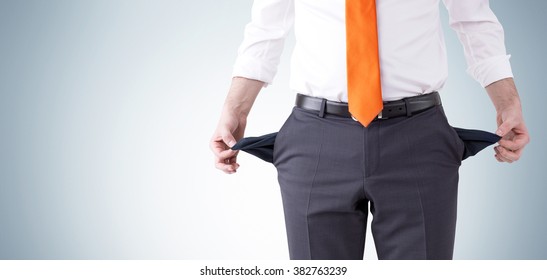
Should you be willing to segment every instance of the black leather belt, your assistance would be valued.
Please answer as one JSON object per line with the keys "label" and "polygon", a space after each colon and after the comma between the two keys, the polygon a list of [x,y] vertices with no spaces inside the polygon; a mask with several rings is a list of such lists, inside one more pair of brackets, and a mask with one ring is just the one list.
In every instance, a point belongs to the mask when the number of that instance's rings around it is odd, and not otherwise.
{"label": "black leather belt", "polygon": [[[404,116],[410,116],[426,110],[437,105],[441,105],[441,100],[438,92],[432,92],[432,93],[420,95],[399,100],[384,102],[382,112],[378,115],[377,119],[386,119]],[[317,111],[322,118],[326,114],[331,114],[351,118],[353,118],[349,111],[347,103],[330,101],[326,99],[308,96],[301,94],[297,94],[296,101],[296,107],[309,110]]]}

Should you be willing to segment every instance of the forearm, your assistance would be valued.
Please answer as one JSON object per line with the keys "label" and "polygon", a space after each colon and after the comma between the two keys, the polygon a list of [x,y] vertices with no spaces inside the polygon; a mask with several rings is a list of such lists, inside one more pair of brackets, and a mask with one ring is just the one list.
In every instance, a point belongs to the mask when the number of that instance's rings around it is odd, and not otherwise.
{"label": "forearm", "polygon": [[234,114],[240,118],[246,118],[250,112],[256,98],[262,87],[264,86],[264,82],[256,80],[249,79],[241,77],[234,77],[227,96],[225,101],[223,111],[228,113]]}
{"label": "forearm", "polygon": [[497,111],[499,111],[508,106],[518,106],[519,109],[521,109],[520,98],[514,82],[513,78],[506,78],[493,83],[489,85],[485,88],[489,96]]}

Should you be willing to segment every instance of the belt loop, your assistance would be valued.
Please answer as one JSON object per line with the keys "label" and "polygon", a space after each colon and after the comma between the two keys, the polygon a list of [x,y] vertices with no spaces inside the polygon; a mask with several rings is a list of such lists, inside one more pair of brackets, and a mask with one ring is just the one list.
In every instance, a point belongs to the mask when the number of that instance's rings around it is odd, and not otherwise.
{"label": "belt loop", "polygon": [[321,103],[321,107],[318,115],[319,115],[320,118],[324,118],[326,107],[327,100],[326,99],[322,99]]}
{"label": "belt loop", "polygon": [[409,98],[405,98],[402,100],[404,100],[406,112],[406,116],[408,117],[412,116],[412,112],[410,108],[410,103],[408,99]]}

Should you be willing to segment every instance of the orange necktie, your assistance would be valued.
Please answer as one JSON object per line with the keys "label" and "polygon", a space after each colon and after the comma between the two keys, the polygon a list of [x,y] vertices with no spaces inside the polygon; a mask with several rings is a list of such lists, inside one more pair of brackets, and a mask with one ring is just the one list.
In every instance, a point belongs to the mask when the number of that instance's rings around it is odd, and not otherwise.
{"label": "orange necktie", "polygon": [[380,113],[383,107],[380,79],[380,74],[378,46],[376,7],[375,0],[346,0],[346,29],[347,63],[348,104],[350,112],[362,125],[367,126]]}

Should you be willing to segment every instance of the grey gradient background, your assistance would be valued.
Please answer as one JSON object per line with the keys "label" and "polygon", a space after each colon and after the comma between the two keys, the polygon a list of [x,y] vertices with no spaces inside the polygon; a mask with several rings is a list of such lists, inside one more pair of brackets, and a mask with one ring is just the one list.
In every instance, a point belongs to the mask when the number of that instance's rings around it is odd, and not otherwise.
{"label": "grey gradient background", "polygon": [[[0,259],[288,259],[280,196],[274,167],[249,156],[241,154],[239,174],[229,176],[215,170],[208,142],[217,122],[244,27],[250,18],[251,1],[98,0],[74,1],[0,0]],[[512,165],[496,163],[491,149],[464,162],[461,171],[458,224],[455,254],[456,259],[547,259],[547,174],[544,163],[547,156],[545,73],[547,41],[547,1],[491,0],[491,6],[506,29],[506,40],[532,140],[520,161]],[[453,125],[495,131],[495,112],[484,90],[466,74],[462,49],[453,31],[448,28],[444,20],[450,62],[450,77],[442,95],[446,111]],[[288,63],[294,40],[290,37],[275,82],[261,93],[249,118],[247,135],[258,135],[277,130],[290,112],[294,96],[288,88]],[[368,237],[365,258],[375,259],[373,241]]]}

